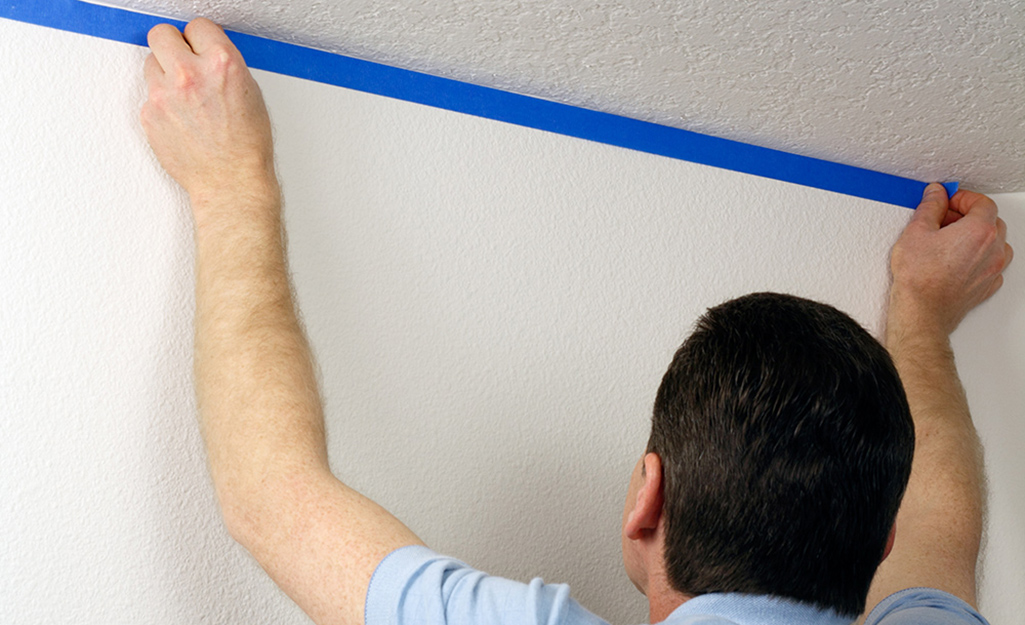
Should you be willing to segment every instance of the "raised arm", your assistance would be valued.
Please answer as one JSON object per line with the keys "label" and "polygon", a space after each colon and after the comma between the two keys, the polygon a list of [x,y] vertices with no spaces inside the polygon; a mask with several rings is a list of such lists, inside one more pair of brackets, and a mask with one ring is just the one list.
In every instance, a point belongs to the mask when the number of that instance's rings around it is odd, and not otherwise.
{"label": "raised arm", "polygon": [[420,540],[386,511],[333,478],[328,467],[321,402],[314,367],[304,333],[296,317],[283,242],[280,192],[274,169],[270,122],[260,91],[237,50],[217,26],[206,20],[195,20],[181,33],[169,25],[159,26],[150,33],[151,54],[144,65],[150,96],[140,117],[158,160],[189,194],[195,222],[196,284],[195,371],[201,426],[207,448],[211,473],[228,529],[274,579],[317,623],[361,624],[368,582],[378,562],[394,549]]}
{"label": "raised arm", "polygon": [[949,201],[942,185],[930,184],[919,208],[892,251],[891,266],[893,277],[885,341],[904,383],[915,425],[916,445],[910,481],[897,518],[894,548],[877,572],[867,601],[869,610],[891,593],[907,588],[924,586],[942,589],[976,606],[976,567],[982,531],[985,496],[981,449],[955,365],[949,337],[968,311],[992,295],[1002,284],[1001,273],[1010,261],[1013,253],[1005,241],[1006,224],[997,216],[996,204],[984,195],[959,190]]}

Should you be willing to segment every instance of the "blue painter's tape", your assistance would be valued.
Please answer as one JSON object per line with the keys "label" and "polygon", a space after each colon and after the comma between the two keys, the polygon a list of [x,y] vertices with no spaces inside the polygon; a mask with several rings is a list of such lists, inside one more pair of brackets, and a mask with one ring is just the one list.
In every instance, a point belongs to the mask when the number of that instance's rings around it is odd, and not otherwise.
{"label": "blue painter's tape", "polygon": [[[374,63],[286,43],[229,31],[229,36],[242,53],[250,67],[579,138],[911,208],[918,206],[926,183],[887,174],[604,113]],[[72,0],[0,0],[0,17],[143,46],[149,30],[158,23],[171,23],[182,29],[185,23]],[[947,183],[948,192],[953,195],[958,183]]]}

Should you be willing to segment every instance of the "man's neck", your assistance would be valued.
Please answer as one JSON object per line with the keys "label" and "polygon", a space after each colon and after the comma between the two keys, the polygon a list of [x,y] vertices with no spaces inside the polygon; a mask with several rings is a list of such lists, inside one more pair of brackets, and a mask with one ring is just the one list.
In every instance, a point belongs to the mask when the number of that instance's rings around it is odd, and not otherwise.
{"label": "man's neck", "polygon": [[681,605],[693,597],[682,593],[671,587],[665,575],[657,575],[649,579],[646,595],[649,602],[649,623],[658,623],[664,620]]}

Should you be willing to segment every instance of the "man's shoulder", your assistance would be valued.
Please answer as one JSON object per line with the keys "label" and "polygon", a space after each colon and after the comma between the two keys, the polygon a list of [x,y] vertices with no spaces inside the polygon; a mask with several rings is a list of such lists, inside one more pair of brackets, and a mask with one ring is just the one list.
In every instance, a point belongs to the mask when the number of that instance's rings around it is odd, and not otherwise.
{"label": "man's shoulder", "polygon": [[408,546],[394,551],[380,563],[371,580],[366,597],[365,625],[550,625],[609,625],[606,621],[586,610],[570,597],[568,585],[562,584],[547,584],[538,577],[526,583],[486,574],[454,558],[443,556],[421,546]]}
{"label": "man's shoulder", "polygon": [[866,618],[865,625],[989,625],[987,620],[974,608],[963,600],[949,593],[933,588],[922,587],[902,590],[889,596],[878,604]]}

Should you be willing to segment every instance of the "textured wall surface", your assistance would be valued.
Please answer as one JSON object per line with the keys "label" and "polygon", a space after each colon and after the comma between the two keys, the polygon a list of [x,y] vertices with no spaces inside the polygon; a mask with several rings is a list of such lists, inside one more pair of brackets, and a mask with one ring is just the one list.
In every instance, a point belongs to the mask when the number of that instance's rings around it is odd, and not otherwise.
{"label": "textured wall surface", "polygon": [[[332,462],[339,476],[396,512],[431,545],[501,575],[569,582],[580,601],[617,624],[644,620],[644,603],[619,569],[619,522],[628,474],[643,447],[651,402],[665,366],[697,315],[708,305],[750,290],[780,289],[834,303],[878,332],[885,298],[887,250],[911,213],[898,208],[261,73],[276,131],[297,290],[323,374]],[[307,621],[223,531],[204,466],[191,389],[192,241],[185,199],[154,162],[136,120],[143,94],[141,48],[0,20],[0,388],[0,623],[301,623]],[[971,316],[955,336],[960,365],[988,452],[992,498],[983,603],[993,623],[1022,623],[1025,576],[1024,406],[1025,402],[1025,271],[1013,266],[1002,293]],[[998,199],[1020,251],[1025,230],[1025,193]]]}
{"label": "textured wall surface", "polygon": [[504,89],[923,180],[960,180],[968,187],[988,192],[1025,191],[1025,2],[1000,0],[926,1],[858,0],[818,3],[801,0],[774,0],[740,5],[719,0],[680,2],[589,2],[582,0],[457,0],[441,3],[418,0],[293,0],[287,3],[234,0],[107,0],[111,4],[177,17],[208,16],[236,29]]}

